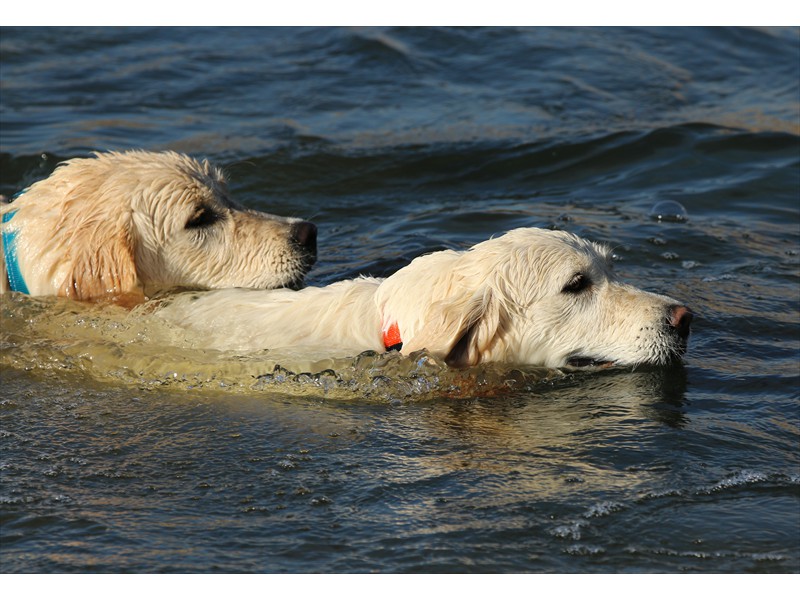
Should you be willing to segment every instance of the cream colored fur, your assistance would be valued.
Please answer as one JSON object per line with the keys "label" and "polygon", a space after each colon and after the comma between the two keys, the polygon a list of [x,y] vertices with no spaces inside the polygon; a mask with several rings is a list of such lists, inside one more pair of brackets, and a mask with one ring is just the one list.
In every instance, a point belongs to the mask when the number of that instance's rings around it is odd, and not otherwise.
{"label": "cream colored fur", "polygon": [[[207,288],[245,287],[268,288],[299,285],[314,259],[314,252],[294,242],[291,230],[300,219],[284,218],[242,208],[229,198],[223,174],[211,165],[174,152],[133,151],[122,153],[97,153],[95,158],[67,160],[49,178],[34,184],[11,203],[0,206],[0,213],[16,212],[3,229],[15,232],[19,268],[31,295],[57,295],[83,300],[106,298],[131,303],[143,300],[146,294],[174,287]],[[3,259],[0,292],[9,290]]]}
{"label": "cream colored fur", "polygon": [[327,348],[332,355],[355,354],[365,350],[384,351],[382,331],[397,322],[403,342],[402,354],[425,348],[453,366],[468,366],[486,362],[501,362],[558,368],[591,360],[604,365],[666,364],[679,358],[685,349],[691,313],[672,298],[649,293],[619,282],[611,271],[608,249],[565,232],[529,228],[515,230],[462,252],[444,251],[420,257],[385,280],[366,278],[344,281],[321,288],[268,291],[227,290],[175,296],[154,310],[158,316],[198,334],[209,347],[241,351],[288,348]]}

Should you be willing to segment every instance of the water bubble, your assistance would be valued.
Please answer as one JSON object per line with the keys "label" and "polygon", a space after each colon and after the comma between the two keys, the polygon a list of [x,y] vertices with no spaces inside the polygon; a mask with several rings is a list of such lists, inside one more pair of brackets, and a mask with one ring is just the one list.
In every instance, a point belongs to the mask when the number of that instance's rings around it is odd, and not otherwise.
{"label": "water bubble", "polygon": [[657,221],[678,222],[684,222],[688,221],[688,213],[683,205],[676,201],[670,200],[664,200],[656,203],[651,209],[649,213],[650,218]]}
{"label": "water bubble", "polygon": [[576,556],[591,556],[603,554],[605,553],[605,549],[601,546],[581,544],[575,544],[570,546],[566,549],[566,553]]}
{"label": "water bubble", "polygon": [[622,510],[626,507],[621,503],[609,501],[603,501],[589,508],[584,515],[585,518],[590,518],[606,516],[614,512],[617,512]]}
{"label": "water bubble", "polygon": [[566,539],[581,540],[581,528],[584,526],[590,524],[585,519],[579,519],[569,524],[560,525],[551,530],[551,534],[558,538]]}

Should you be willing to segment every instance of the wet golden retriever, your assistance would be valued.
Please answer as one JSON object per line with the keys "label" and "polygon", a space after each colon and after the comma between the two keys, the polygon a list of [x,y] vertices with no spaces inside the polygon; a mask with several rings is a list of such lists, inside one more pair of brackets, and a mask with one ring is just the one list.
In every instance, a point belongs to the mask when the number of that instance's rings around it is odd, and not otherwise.
{"label": "wet golden retriever", "polygon": [[8,204],[2,204],[2,268],[0,272],[0,292],[19,291],[33,295],[56,295],[82,300],[108,299],[124,304],[136,304],[155,292],[176,287],[208,289],[236,287],[258,288],[299,287],[316,257],[316,227],[308,222],[245,209],[230,199],[222,172],[208,163],[174,152],[127,151],[96,154],[94,158],[79,158],[62,163],[49,178],[35,183]]}
{"label": "wet golden retriever", "polygon": [[676,300],[637,289],[619,281],[610,268],[610,250],[566,232],[527,228],[516,230],[477,245],[465,252],[443,251],[419,257],[386,279],[363,278],[339,282],[322,288],[267,291],[228,290],[177,295],[155,308],[155,314],[198,335],[210,347],[240,351],[310,348],[327,349],[331,356],[353,355],[365,350],[384,351],[397,348],[404,354],[424,348],[453,366],[466,367],[489,361],[560,368],[565,367],[663,365],[680,359],[686,348],[693,313]]}

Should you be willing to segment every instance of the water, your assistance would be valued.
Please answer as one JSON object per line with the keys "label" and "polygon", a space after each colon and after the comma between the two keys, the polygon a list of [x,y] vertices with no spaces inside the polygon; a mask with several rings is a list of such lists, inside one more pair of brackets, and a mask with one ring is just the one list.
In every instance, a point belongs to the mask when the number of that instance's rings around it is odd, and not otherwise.
{"label": "water", "polygon": [[173,345],[169,332],[122,310],[16,296],[2,299],[0,416],[0,556],[3,572],[800,572],[800,313],[800,39],[797,29],[203,29],[5,29],[0,30],[0,193],[7,195],[48,174],[59,161],[97,149],[176,149],[224,164],[237,199],[255,208],[312,219],[320,226],[320,260],[308,280],[317,286],[360,274],[388,275],[422,252],[464,247],[517,226],[557,227],[614,245],[618,272],[635,285],[683,299],[697,314],[684,367],[574,375],[498,366],[454,372],[427,356],[304,357],[238,356]]}

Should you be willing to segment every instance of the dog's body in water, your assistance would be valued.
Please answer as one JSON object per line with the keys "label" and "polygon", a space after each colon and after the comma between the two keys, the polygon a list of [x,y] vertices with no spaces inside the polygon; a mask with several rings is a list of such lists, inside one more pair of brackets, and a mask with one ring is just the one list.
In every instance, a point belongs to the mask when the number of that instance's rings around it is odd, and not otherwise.
{"label": "dog's body in water", "polygon": [[451,366],[464,367],[493,362],[561,368],[568,367],[664,365],[679,361],[685,351],[693,313],[678,301],[624,284],[612,273],[609,249],[566,232],[524,228],[478,244],[467,251],[443,251],[421,256],[386,279],[361,278],[299,290],[224,290],[175,296],[154,307],[155,314],[169,322],[199,332],[207,346],[223,350],[254,351],[279,349],[326,348],[336,355],[397,349],[405,354],[424,348]]}

